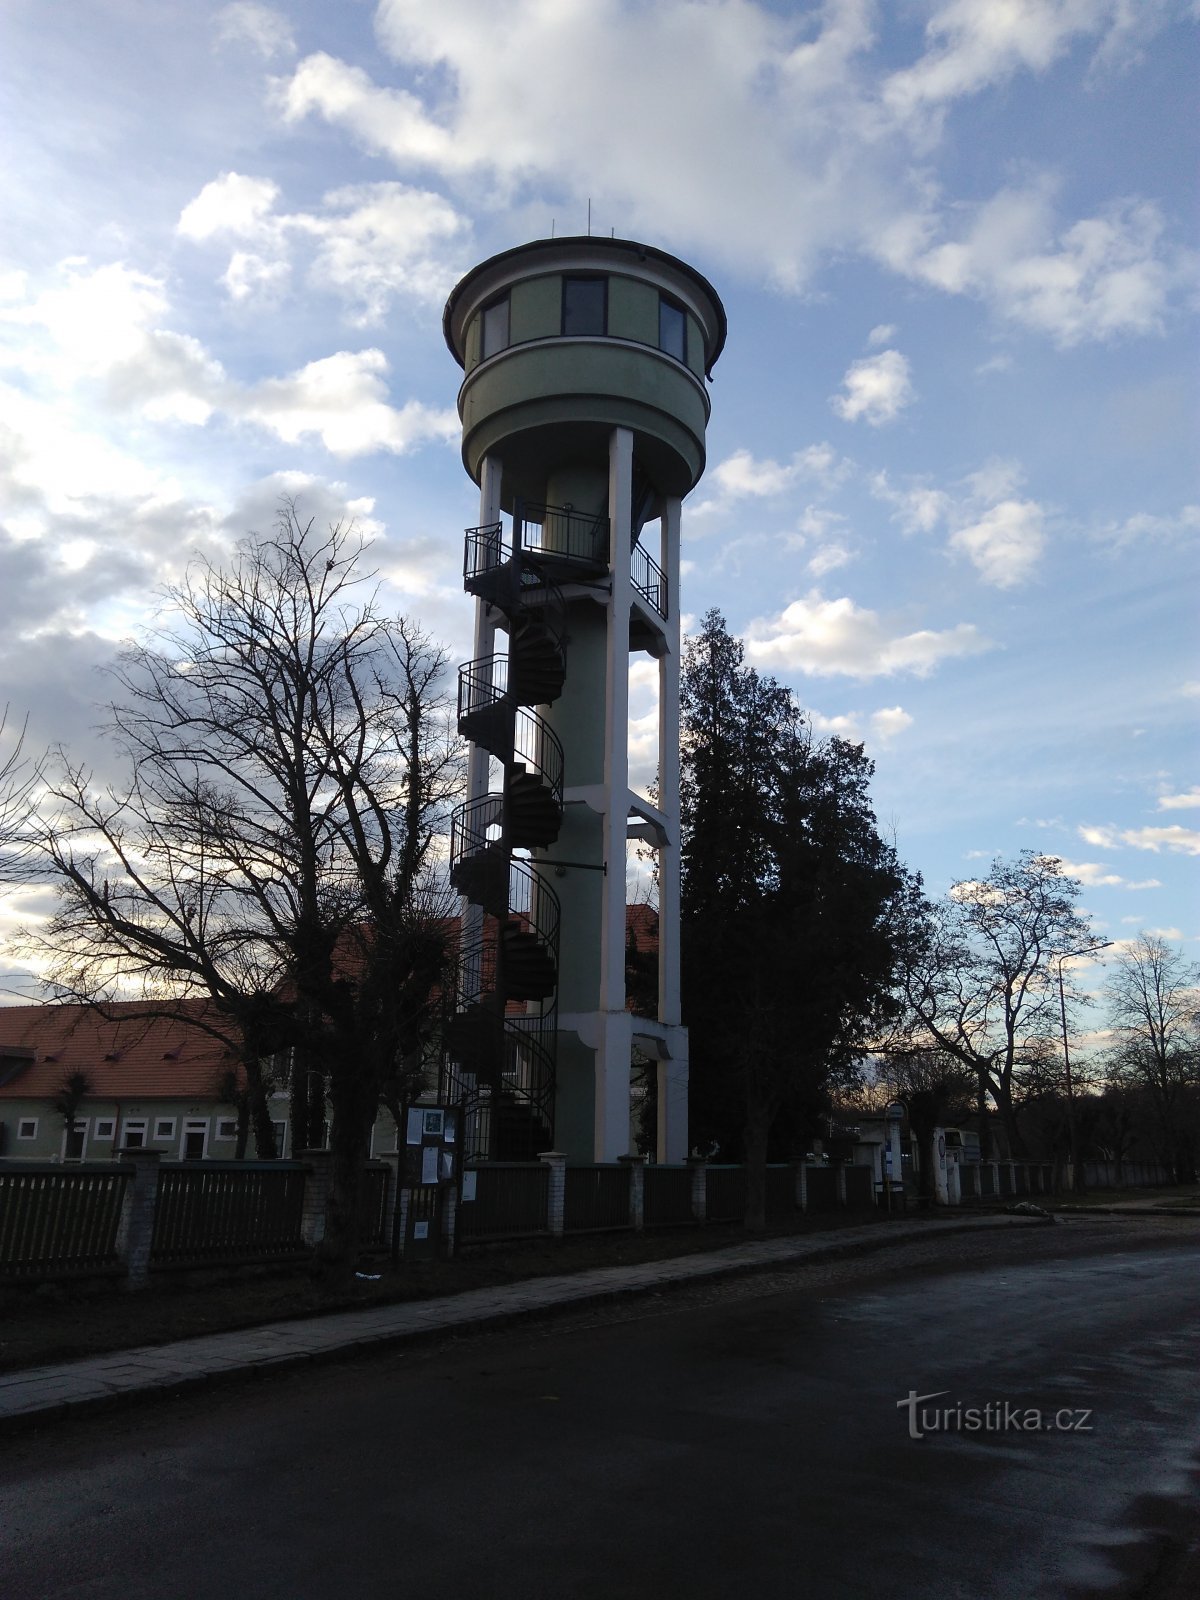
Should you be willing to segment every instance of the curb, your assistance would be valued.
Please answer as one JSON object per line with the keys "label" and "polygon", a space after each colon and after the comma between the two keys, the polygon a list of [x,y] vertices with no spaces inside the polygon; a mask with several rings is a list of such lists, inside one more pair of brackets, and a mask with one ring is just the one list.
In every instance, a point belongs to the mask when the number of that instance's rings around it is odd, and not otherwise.
{"label": "curb", "polygon": [[[830,1236],[828,1242],[804,1236],[793,1250],[760,1259],[727,1259],[733,1250],[754,1251],[749,1243],[713,1253],[669,1257],[645,1267],[664,1269],[630,1281],[638,1266],[594,1269],[612,1275],[612,1281],[572,1292],[572,1283],[587,1272],[537,1279],[445,1297],[263,1325],[188,1341],[116,1352],[52,1366],[22,1369],[0,1377],[0,1434],[10,1434],[49,1422],[166,1396],[174,1397],[209,1386],[409,1345],[418,1346],[668,1290],[883,1251],[894,1245],[978,1230],[1046,1225],[1054,1218],[1002,1214],[933,1223],[901,1224],[903,1236],[870,1224],[870,1237]],[[162,1357],[169,1361],[171,1351],[183,1365],[157,1375],[146,1373],[103,1388],[102,1370]],[[539,1283],[547,1289],[541,1302],[467,1310],[466,1297],[533,1291]],[[269,1349],[273,1340],[321,1335],[322,1327],[336,1333],[337,1318],[357,1319],[357,1333],[348,1324],[344,1337],[325,1338],[318,1348]],[[60,1391],[53,1399],[4,1410],[5,1392],[38,1383]],[[428,1318],[427,1324],[363,1330],[365,1319],[385,1317],[387,1313]],[[241,1355],[222,1356],[217,1340],[245,1346]],[[82,1392],[67,1393],[74,1380]],[[188,1345],[208,1346],[193,1353]]]}

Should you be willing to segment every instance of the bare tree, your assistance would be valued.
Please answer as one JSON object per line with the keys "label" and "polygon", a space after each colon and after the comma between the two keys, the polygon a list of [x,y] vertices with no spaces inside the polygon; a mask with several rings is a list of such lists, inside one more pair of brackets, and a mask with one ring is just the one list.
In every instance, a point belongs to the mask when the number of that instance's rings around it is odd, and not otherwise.
{"label": "bare tree", "polygon": [[147,643],[128,647],[114,670],[122,695],[109,709],[109,734],[129,769],[121,786],[99,786],[63,752],[52,766],[49,787],[58,809],[42,834],[42,849],[62,892],[58,912],[42,939],[59,990],[93,999],[131,993],[158,1014],[182,997],[204,993],[239,1040],[258,1150],[273,1150],[262,1063],[286,1053],[320,1076],[332,1108],[333,1175],[323,1255],[344,1265],[356,1247],[358,1178],[383,1084],[425,1033],[451,930],[437,892],[433,842],[458,775],[458,756],[441,690],[445,656],[412,621],[383,614],[355,530],[339,525],[319,535],[286,504],[271,538],[243,543],[228,571],[200,559],[166,596],[166,618]]}
{"label": "bare tree", "polygon": [[1115,1038],[1112,1057],[1113,1077],[1119,1083],[1142,1088],[1149,1096],[1167,1157],[1178,1183],[1196,1180],[1198,1126],[1200,1117],[1200,970],[1186,962],[1181,952],[1156,935],[1144,933],[1116,955],[1106,990]]}
{"label": "bare tree", "polygon": [[14,736],[9,733],[8,726],[10,708],[6,705],[0,715],[0,885],[23,881],[28,877],[33,853],[33,798],[40,776],[40,766],[25,751],[27,721]]}
{"label": "bare tree", "polygon": [[981,1150],[988,1159],[987,1097],[994,1101],[1013,1154],[1023,1154],[1024,1146],[1015,1111],[1026,1082],[1044,1083],[1050,1061],[1056,1059],[1055,1020],[1058,997],[1056,960],[1090,943],[1091,931],[1076,909],[1081,884],[1065,874],[1058,859],[1023,850],[1015,861],[994,860],[986,878],[956,882],[945,899],[931,908],[926,939],[912,943],[904,977],[908,1042],[944,1051],[976,1074]]}

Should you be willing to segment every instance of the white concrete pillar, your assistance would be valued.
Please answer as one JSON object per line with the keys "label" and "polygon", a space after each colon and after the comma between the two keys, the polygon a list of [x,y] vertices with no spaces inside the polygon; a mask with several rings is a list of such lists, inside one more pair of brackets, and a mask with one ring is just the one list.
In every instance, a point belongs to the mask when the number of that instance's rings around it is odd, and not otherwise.
{"label": "white concrete pillar", "polygon": [[689,1072],[687,1052],[687,1032],[682,1028],[673,1033],[671,1041],[672,1057],[657,1062],[657,1160],[663,1163],[680,1163],[688,1156],[688,1094]]}
{"label": "white concrete pillar", "polygon": [[628,656],[632,588],[630,570],[633,438],[629,429],[615,428],[610,437],[609,464],[610,575],[612,591],[607,604],[605,749],[603,782],[604,802],[603,834],[605,871],[601,928],[599,1003],[599,1039],[595,1062],[594,1160],[607,1163],[630,1151],[629,1121],[632,1019],[625,1009],[626,897],[626,849],[628,802]]}
{"label": "white concrete pillar", "polygon": [[623,1010],[601,1013],[599,1047],[596,1052],[594,1075],[594,1161],[613,1162],[630,1152],[630,1088],[633,1018],[631,1014]]}
{"label": "white concrete pillar", "polygon": [[630,570],[633,440],[631,430],[617,427],[610,436],[609,494],[611,593],[607,609],[606,706],[604,770],[604,858],[606,865],[599,1002],[601,1012],[625,1010],[626,899],[626,845],[629,792],[628,776],[629,629],[632,593]]}
{"label": "white concrete pillar", "polygon": [[[489,455],[483,461],[481,469],[479,527],[488,527],[500,521],[501,461]],[[495,649],[496,622],[494,612],[483,599],[476,597],[472,659],[480,659],[491,655]],[[468,752],[468,798],[473,799],[488,793],[489,754],[480,746],[471,743]]]}
{"label": "white concrete pillar", "polygon": [[681,638],[679,601],[680,569],[681,503],[678,497],[668,497],[663,503],[661,552],[667,590],[666,651],[659,661],[658,807],[665,821],[666,839],[658,853],[659,881],[659,1020],[672,1027],[681,1023],[679,937],[681,848],[679,767]]}

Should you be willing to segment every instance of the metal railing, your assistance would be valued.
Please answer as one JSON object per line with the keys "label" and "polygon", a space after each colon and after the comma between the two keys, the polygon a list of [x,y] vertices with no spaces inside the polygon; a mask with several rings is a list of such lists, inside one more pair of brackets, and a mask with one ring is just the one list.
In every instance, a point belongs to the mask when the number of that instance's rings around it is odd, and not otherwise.
{"label": "metal railing", "polygon": [[643,1175],[643,1197],[644,1219],[646,1227],[666,1226],[696,1222],[692,1204],[693,1171],[685,1166],[650,1164],[645,1167]]}
{"label": "metal railing", "polygon": [[509,918],[516,918],[557,956],[561,909],[558,897],[529,861],[518,858],[509,863]]}
{"label": "metal railing", "polygon": [[464,560],[464,582],[469,585],[471,581],[498,570],[511,561],[513,550],[511,542],[505,540],[503,527],[500,522],[465,529]]}
{"label": "metal railing", "polygon": [[551,727],[537,712],[521,706],[516,712],[514,728],[513,760],[524,765],[541,779],[549,790],[557,806],[561,809],[563,801],[564,763],[563,746]]}
{"label": "metal railing", "polygon": [[126,1185],[132,1172],[127,1168],[76,1166],[69,1168],[23,1164],[19,1170],[0,1170],[0,1277],[36,1276],[49,1269],[59,1272],[103,1270],[116,1265],[118,1234]]}
{"label": "metal railing", "polygon": [[564,1228],[568,1232],[632,1227],[630,1169],[624,1165],[589,1165],[565,1168]]}
{"label": "metal railing", "polygon": [[182,1263],[219,1257],[251,1259],[284,1255],[305,1250],[302,1227],[306,1171],[302,1163],[271,1162],[189,1163],[160,1170],[151,1253],[152,1264]]}
{"label": "metal railing", "polygon": [[460,721],[478,711],[491,707],[506,697],[508,685],[508,656],[502,652],[464,662],[459,669],[457,715]]}
{"label": "metal railing", "polygon": [[860,1165],[848,1165],[843,1168],[845,1188],[845,1202],[848,1208],[866,1208],[875,1205],[874,1174],[872,1168]]}
{"label": "metal railing", "polygon": [[557,506],[519,501],[513,523],[520,532],[516,540],[522,550],[548,558],[565,559],[596,567],[608,567],[609,521],[608,517],[579,513],[571,505]]}
{"label": "metal railing", "polygon": [[460,1238],[515,1237],[548,1233],[549,1168],[544,1162],[525,1163],[492,1163],[474,1169],[475,1199],[460,1205],[456,1219],[456,1230]]}
{"label": "metal railing", "polygon": [[709,1220],[738,1220],[744,1216],[746,1204],[746,1172],[744,1166],[720,1165],[709,1164],[706,1170],[706,1215]]}
{"label": "metal railing", "polygon": [[661,567],[641,544],[634,544],[631,557],[631,580],[634,590],[665,620],[668,615],[668,595],[667,578]]}
{"label": "metal railing", "polygon": [[836,1167],[807,1165],[805,1175],[808,1212],[836,1210],[839,1206],[837,1172]]}

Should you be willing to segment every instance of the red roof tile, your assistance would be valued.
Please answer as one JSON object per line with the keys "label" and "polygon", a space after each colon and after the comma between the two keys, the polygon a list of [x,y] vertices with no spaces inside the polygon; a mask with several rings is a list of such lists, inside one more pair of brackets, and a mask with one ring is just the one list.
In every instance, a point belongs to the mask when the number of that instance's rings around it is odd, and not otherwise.
{"label": "red roof tile", "polygon": [[[86,1005],[32,1005],[0,1007],[0,1099],[50,1098],[57,1093],[68,1073],[85,1072],[91,1081],[91,1098],[211,1097],[221,1076],[237,1064],[226,1045],[196,1024],[211,1008],[205,1000],[179,1001],[180,1019],[148,1018],[139,1002],[105,1007],[106,1016]],[[29,1064],[18,1070],[22,1056]]]}

